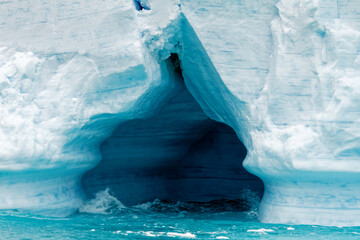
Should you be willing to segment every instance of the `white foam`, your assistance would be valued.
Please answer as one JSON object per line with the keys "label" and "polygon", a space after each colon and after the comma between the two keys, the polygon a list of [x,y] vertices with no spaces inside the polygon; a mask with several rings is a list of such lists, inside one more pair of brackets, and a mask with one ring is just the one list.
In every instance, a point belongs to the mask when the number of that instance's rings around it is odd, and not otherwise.
{"label": "white foam", "polygon": [[148,202],[140,204],[139,204],[132,207],[135,208],[143,210],[148,210],[152,207],[155,202],[159,201],[160,200],[156,199],[152,202]]}
{"label": "white foam", "polygon": [[155,237],[160,235],[154,234],[155,233],[151,231],[147,231],[142,233],[144,234],[142,235],[149,237]]}
{"label": "white foam", "polygon": [[178,237],[182,238],[195,239],[196,237],[197,236],[193,234],[188,232],[186,233],[179,233],[173,232],[169,232],[168,231],[167,236],[172,237]]}
{"label": "white foam", "polygon": [[97,192],[95,198],[90,200],[84,204],[84,205],[79,208],[79,212],[85,213],[104,214],[108,214],[112,213],[117,210],[122,210],[127,208],[115,197],[110,194],[110,190],[111,189],[107,188],[103,191]]}
{"label": "white foam", "polygon": [[246,231],[248,232],[263,233],[264,234],[270,232],[274,232],[274,230],[270,229],[261,228],[259,229],[250,229]]}

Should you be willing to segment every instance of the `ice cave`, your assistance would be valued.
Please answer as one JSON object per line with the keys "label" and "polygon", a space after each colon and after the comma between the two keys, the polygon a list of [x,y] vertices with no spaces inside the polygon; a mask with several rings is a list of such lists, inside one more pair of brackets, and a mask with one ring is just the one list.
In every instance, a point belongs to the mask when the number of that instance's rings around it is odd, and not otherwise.
{"label": "ice cave", "polygon": [[164,103],[154,103],[160,108],[145,119],[134,119],[120,124],[112,134],[101,146],[102,159],[98,166],[86,173],[82,181],[88,198],[92,198],[100,191],[109,187],[118,199],[126,205],[134,205],[159,199],[169,201],[198,202],[206,202],[224,199],[231,200],[243,200],[244,209],[251,206],[253,197],[261,198],[263,193],[263,184],[260,179],[249,173],[241,166],[246,154],[246,148],[240,141],[233,130],[226,125],[215,121],[206,116],[199,105],[186,88],[182,74],[181,63],[177,54],[173,53],[164,63],[171,80],[178,86]]}
{"label": "ice cave", "polygon": [[100,191],[109,188],[116,199],[129,206],[160,199],[165,201],[206,202],[222,199],[242,199],[245,203],[253,192],[261,200],[256,216],[261,224],[313,224],[329,226],[360,226],[360,126],[359,122],[360,83],[358,79],[360,66],[360,2],[349,0],[248,0],[129,0],[75,1],[13,0],[0,3],[0,42],[0,210],[15,210],[45,216],[65,217],[74,214]]}

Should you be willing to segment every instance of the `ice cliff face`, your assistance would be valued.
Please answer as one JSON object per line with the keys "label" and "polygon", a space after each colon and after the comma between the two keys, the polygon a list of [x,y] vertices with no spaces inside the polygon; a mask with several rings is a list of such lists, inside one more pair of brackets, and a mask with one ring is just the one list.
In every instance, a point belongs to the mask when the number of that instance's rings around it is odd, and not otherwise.
{"label": "ice cliff face", "polygon": [[[247,149],[247,156],[243,164],[248,171],[261,178],[266,186],[260,209],[260,220],[266,222],[322,224],[327,225],[359,225],[360,206],[359,191],[359,112],[358,107],[360,86],[358,82],[360,22],[357,14],[360,4],[355,1],[303,0],[257,0],[253,1],[215,0],[192,1],[188,0],[105,1],[15,1],[1,3],[0,9],[0,75],[0,209],[16,208],[48,214],[65,215],[76,210],[81,204],[86,192],[94,192],[110,184],[119,195],[126,193],[125,200],[137,196],[135,201],[145,201],[158,196],[189,200],[210,200],[218,195],[233,198],[246,187],[261,192],[262,184],[239,166],[232,172],[236,162],[241,163],[245,149],[233,140],[234,134],[216,121],[230,126]],[[205,136],[213,140],[219,149],[215,158],[200,144],[190,145]],[[176,197],[177,190],[191,188],[195,183],[200,191],[184,191]],[[214,185],[219,184],[218,188],[208,189],[206,180],[210,175]],[[170,166],[175,169],[174,178],[166,175]],[[136,190],[130,194],[126,182]],[[146,184],[156,187],[150,192]]]}

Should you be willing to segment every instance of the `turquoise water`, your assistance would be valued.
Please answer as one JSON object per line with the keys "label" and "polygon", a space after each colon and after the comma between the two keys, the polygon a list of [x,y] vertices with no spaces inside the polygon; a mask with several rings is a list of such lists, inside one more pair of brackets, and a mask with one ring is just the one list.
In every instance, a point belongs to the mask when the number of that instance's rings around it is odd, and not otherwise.
{"label": "turquoise water", "polygon": [[19,211],[0,211],[0,239],[259,239],[360,239],[360,227],[332,227],[301,225],[297,226],[274,224],[265,224],[258,222],[256,209],[244,211],[240,203],[227,201],[200,205],[194,203],[190,204],[182,203],[167,203],[156,201],[128,208],[123,205],[105,190],[94,199],[88,202],[74,215],[64,218],[49,218],[23,213]]}
{"label": "turquoise water", "polygon": [[2,212],[0,218],[0,238],[3,239],[253,239],[261,237],[263,239],[360,239],[360,227],[345,228],[314,226],[295,226],[272,224],[263,224],[258,222],[255,215],[247,213],[236,212],[214,213],[199,213],[180,211],[182,212],[126,211],[120,213],[104,215],[105,214],[97,214],[79,213],[67,218],[42,218],[30,215],[26,215],[16,211],[12,212]]}

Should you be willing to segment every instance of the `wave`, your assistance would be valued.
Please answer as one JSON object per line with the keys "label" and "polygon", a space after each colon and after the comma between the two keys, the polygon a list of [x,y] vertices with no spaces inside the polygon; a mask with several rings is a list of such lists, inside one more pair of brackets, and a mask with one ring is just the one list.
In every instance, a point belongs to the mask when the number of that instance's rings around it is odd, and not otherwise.
{"label": "wave", "polygon": [[107,189],[97,192],[95,198],[85,202],[78,210],[81,213],[104,214],[114,214],[124,212],[144,213],[147,212],[202,212],[212,213],[225,212],[246,212],[250,215],[257,215],[257,211],[260,200],[260,198],[257,193],[255,193],[250,190],[246,190],[241,194],[239,199],[220,199],[207,202],[192,202],[170,201],[156,199],[152,202],[148,202],[129,207],[126,206],[113,195],[112,196],[110,188],[105,188]]}
{"label": "wave", "polygon": [[110,188],[106,188],[106,189],[97,193],[96,192],[95,198],[90,200],[86,202],[80,207],[78,211],[82,213],[104,214],[108,214],[117,213],[126,209],[125,205],[124,205],[114,196],[110,193]]}
{"label": "wave", "polygon": [[207,202],[191,202],[169,201],[162,201],[156,198],[154,201],[133,206],[133,208],[145,210],[149,211],[164,212],[184,212],[182,211],[191,212],[227,212],[231,211],[236,212],[242,212],[250,210],[248,206],[243,200],[239,199],[232,200],[224,199],[220,199]]}

